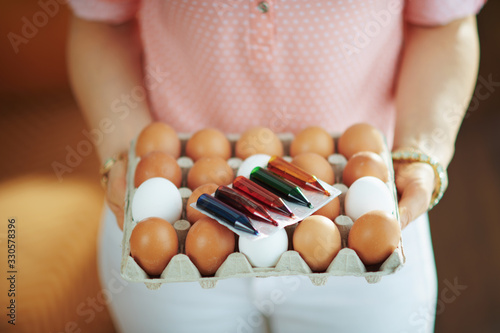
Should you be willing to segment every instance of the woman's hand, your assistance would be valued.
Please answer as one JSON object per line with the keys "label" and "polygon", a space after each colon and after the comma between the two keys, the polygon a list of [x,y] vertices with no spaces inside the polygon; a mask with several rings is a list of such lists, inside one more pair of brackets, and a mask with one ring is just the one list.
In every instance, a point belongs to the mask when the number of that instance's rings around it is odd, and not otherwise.
{"label": "woman's hand", "polygon": [[[471,16],[455,20],[445,25],[431,26],[419,26],[410,23],[406,24],[404,45],[396,88],[397,116],[393,150],[410,147],[421,151],[434,158],[446,169],[453,156],[457,133],[473,92],[477,76],[479,57],[479,44],[475,16]],[[436,180],[431,166],[423,163],[395,163],[396,185],[401,196],[399,204],[401,216],[401,221],[403,228],[428,209]]]}
{"label": "woman's hand", "polygon": [[116,217],[117,223],[121,230],[123,230],[124,218],[124,209],[126,186],[126,182],[127,160],[126,155],[125,157],[117,160],[111,169],[109,173],[107,186],[106,191],[106,200],[110,208]]}
{"label": "woman's hand", "polygon": [[402,228],[404,228],[412,221],[428,210],[431,199],[435,186],[435,175],[433,169],[429,164],[423,163],[411,163],[394,161],[395,177],[395,181],[398,192],[400,196],[399,205],[400,217]]}
{"label": "woman's hand", "polygon": [[[130,141],[138,135],[142,129],[152,121],[147,99],[133,99],[134,107],[120,106],[120,113],[115,112],[112,106],[114,101],[119,101],[125,95],[129,95],[136,89],[141,87],[146,90],[143,84],[144,74],[142,70],[142,47],[138,38],[135,19],[118,25],[95,21],[88,21],[73,16],[70,27],[68,46],[68,62],[71,84],[76,98],[86,119],[89,130],[106,128],[99,143],[95,145],[100,160],[103,164],[110,157],[129,150]],[[127,161],[119,159],[113,166],[108,174],[108,181],[106,189],[106,200],[110,208],[116,216],[118,225],[123,229]]]}

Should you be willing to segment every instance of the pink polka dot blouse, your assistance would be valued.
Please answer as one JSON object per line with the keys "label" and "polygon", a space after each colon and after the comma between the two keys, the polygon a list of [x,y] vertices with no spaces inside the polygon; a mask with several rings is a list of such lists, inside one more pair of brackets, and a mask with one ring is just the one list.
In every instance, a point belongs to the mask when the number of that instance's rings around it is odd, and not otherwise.
{"label": "pink polka dot blouse", "polygon": [[477,13],[486,0],[337,0],[333,1],[287,0],[144,0],[70,0],[75,15],[90,20],[120,23],[137,17],[142,37],[146,83],[154,116],[183,132],[192,132],[205,127],[215,127],[229,133],[241,132],[253,126],[266,126],[277,132],[291,131],[296,132],[310,125],[319,125],[332,132],[341,132],[353,123],[368,122],[381,129],[392,144],[396,112],[394,100],[394,87],[403,40],[403,26],[405,21],[420,25],[443,25],[455,19]]}

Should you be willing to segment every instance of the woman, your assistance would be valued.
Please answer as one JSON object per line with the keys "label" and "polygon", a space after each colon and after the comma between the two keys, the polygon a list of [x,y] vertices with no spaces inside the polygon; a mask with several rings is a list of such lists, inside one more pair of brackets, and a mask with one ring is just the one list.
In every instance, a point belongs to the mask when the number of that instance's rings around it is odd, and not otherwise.
{"label": "woman", "polygon": [[[241,132],[253,126],[266,126],[277,132],[288,131],[296,132],[309,125],[319,125],[332,132],[341,132],[354,123],[368,122],[382,130],[394,151],[410,151],[419,153],[411,162],[395,159],[397,186],[402,198],[399,203],[407,263],[402,270],[374,285],[368,285],[365,280],[351,277],[331,277],[325,287],[315,287],[302,277],[255,279],[230,279],[219,282],[215,289],[203,290],[194,283],[167,284],[157,291],[148,291],[144,285],[122,282],[124,287],[116,288],[116,275],[119,271],[121,232],[108,209],[101,236],[100,268],[103,287],[113,292],[110,307],[118,329],[123,332],[154,331],[262,332],[265,327],[263,316],[268,317],[272,332],[429,332],[433,331],[437,290],[435,270],[426,211],[437,202],[445,187],[446,179],[435,172],[438,165],[446,169],[453,155],[456,136],[474,87],[478,64],[478,43],[475,16],[485,2],[480,0],[446,1],[428,0],[422,1],[384,0],[362,1],[312,1],[302,0],[138,1],[72,0],[75,16],[70,29],[69,64],[74,91],[91,128],[100,128],[105,120],[112,125],[97,149],[102,162],[112,158],[107,187],[107,202],[119,225],[123,224],[126,161],[115,158],[128,149],[129,143],[152,119],[166,122],[181,132],[193,132],[204,127],[215,127],[227,132]],[[433,157],[439,164],[431,165],[424,161],[425,154]]]}

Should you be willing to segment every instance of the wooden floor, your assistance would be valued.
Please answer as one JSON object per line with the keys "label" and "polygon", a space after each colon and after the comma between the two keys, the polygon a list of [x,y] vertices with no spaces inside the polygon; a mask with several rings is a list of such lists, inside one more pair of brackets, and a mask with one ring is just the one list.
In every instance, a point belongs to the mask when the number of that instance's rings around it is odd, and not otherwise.
{"label": "wooden floor", "polygon": [[[456,155],[449,169],[450,185],[445,197],[430,215],[433,239],[438,272],[442,313],[437,316],[436,332],[500,332],[500,287],[497,282],[500,275],[500,204],[500,166],[499,162],[500,150],[498,132],[500,128],[500,118],[498,114],[489,116],[475,115],[476,119],[470,118],[464,123],[458,142]],[[451,294],[444,290],[455,281],[467,287],[452,301],[446,302]]]}
{"label": "wooden floor", "polygon": [[[4,99],[1,105],[0,135],[2,162],[0,168],[0,242],[5,250],[6,220],[15,217],[17,236],[16,269],[18,273],[16,284],[17,323],[15,329],[2,319],[0,323],[0,332],[73,332],[72,324],[83,332],[94,332],[105,333],[115,331],[104,303],[97,302],[97,310],[92,310],[91,302],[102,296],[101,287],[97,279],[96,243],[103,202],[103,192],[97,180],[96,173],[98,163],[95,154],[86,157],[68,173],[63,174],[59,180],[52,167],[53,162],[66,163],[67,147],[75,148],[83,139],[84,122],[69,92],[61,92],[61,94],[43,97],[18,98],[9,101]],[[4,277],[4,258],[2,258],[2,278],[0,282],[0,302],[3,306],[7,300],[7,281]]]}
{"label": "wooden floor", "polygon": [[[21,264],[24,260],[24,272],[20,273],[19,285],[21,302],[19,312],[31,315],[19,321],[35,323],[29,328],[18,327],[16,332],[60,332],[68,322],[74,321],[83,332],[113,332],[107,310],[95,311],[96,318],[88,322],[75,310],[90,297],[95,297],[100,293],[95,262],[95,239],[103,195],[96,178],[98,163],[94,153],[84,157],[59,181],[52,166],[53,162],[66,163],[68,151],[87,138],[83,135],[84,123],[69,92],[63,91],[43,96],[22,96],[3,98],[0,102],[0,137],[2,158],[0,168],[0,218],[4,221],[10,216],[17,217],[21,226],[19,231]],[[464,122],[458,139],[456,155],[449,169],[450,185],[444,200],[430,213],[440,291],[436,333],[459,332],[500,332],[500,111],[500,87],[494,87],[490,97],[479,101],[479,108],[471,112]],[[499,2],[490,1],[479,20],[482,51],[480,76],[500,83],[500,24],[497,19],[500,8]],[[88,251],[80,263],[71,263],[64,249],[75,242]],[[44,240],[37,239],[37,233],[45,226],[53,227],[53,232]],[[6,285],[2,278],[0,284],[2,305]],[[75,296],[69,300],[64,300],[64,293],[75,291]],[[0,324],[0,331],[5,331],[5,319]],[[71,268],[70,272],[61,269],[67,264]],[[33,295],[37,295],[38,303],[31,302]],[[49,317],[43,316],[54,310],[58,310]],[[45,294],[51,290],[59,290],[54,294]],[[449,287],[459,284],[461,289]],[[80,218],[71,220],[75,213]],[[29,252],[27,243],[33,244]],[[4,235],[6,230],[0,230],[0,235]]]}

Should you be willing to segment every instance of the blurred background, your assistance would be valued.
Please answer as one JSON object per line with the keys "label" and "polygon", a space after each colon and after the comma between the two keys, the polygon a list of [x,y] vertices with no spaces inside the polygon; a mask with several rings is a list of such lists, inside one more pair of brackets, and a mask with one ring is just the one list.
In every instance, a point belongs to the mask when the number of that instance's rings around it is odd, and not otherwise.
{"label": "blurred background", "polygon": [[[97,177],[99,163],[93,150],[80,160],[73,160],[60,179],[53,170],[57,163],[67,164],[68,153],[86,139],[84,121],[71,94],[65,64],[65,48],[69,10],[66,4],[51,8],[50,17],[39,13],[44,10],[35,0],[0,1],[0,140],[1,144],[0,189],[1,248],[5,249],[8,218],[15,218],[17,229],[17,324],[14,331],[6,322],[3,310],[0,331],[33,332],[108,332],[114,332],[98,281],[96,267],[96,239],[104,195]],[[500,140],[498,134],[500,127],[500,68],[497,63],[500,58],[500,2],[490,1],[477,18],[482,48],[479,82],[493,81],[499,84],[485,87],[475,96],[459,135],[456,155],[449,169],[450,186],[444,199],[430,214],[439,283],[438,313],[435,332],[500,332],[500,288],[497,283],[500,272],[500,186]],[[6,258],[1,257],[0,297],[2,310],[7,304]],[[34,20],[41,26],[22,31],[25,22]],[[13,47],[7,36],[12,32],[20,36]]]}

